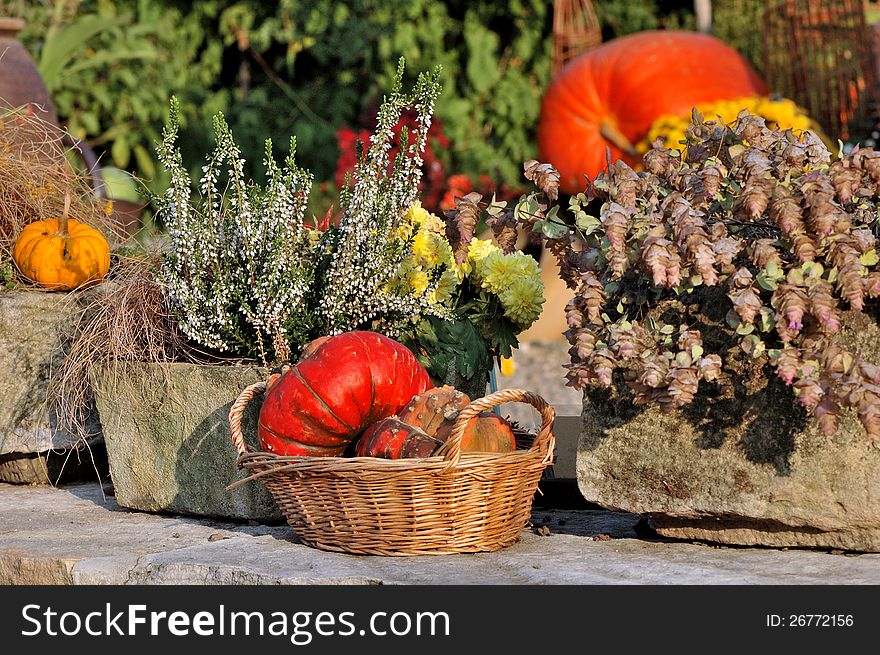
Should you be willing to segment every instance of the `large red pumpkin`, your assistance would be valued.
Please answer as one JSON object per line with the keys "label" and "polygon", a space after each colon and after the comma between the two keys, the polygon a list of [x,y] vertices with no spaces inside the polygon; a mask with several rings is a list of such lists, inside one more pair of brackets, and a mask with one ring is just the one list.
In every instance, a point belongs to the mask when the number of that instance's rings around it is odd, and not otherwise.
{"label": "large red pumpkin", "polygon": [[688,114],[695,104],[750,95],[767,95],[766,85],[747,61],[728,45],[709,35],[692,32],[663,30],[641,32],[611,40],[573,59],[553,80],[543,97],[537,137],[540,158],[558,168],[562,191],[573,194],[585,190],[584,174],[593,179],[606,165],[606,148],[610,148],[612,160],[621,158],[631,165],[638,164],[639,158],[632,145],[644,138],[655,119],[664,114]]}
{"label": "large red pumpkin", "polygon": [[333,336],[312,347],[304,359],[285,372],[269,386],[259,415],[258,434],[263,450],[280,455],[340,456],[351,441],[369,426],[383,418],[396,414],[416,395],[432,387],[427,371],[407,348],[386,336],[374,332],[356,331]]}

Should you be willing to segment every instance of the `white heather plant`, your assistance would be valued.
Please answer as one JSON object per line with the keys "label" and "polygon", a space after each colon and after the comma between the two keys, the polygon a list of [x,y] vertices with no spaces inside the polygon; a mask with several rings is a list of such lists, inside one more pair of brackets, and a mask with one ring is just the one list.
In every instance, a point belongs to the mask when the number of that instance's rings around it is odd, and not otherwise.
{"label": "white heather plant", "polygon": [[198,344],[224,353],[260,357],[263,361],[288,359],[290,343],[305,341],[310,330],[310,315],[302,310],[314,281],[315,262],[309,247],[309,234],[303,223],[312,176],[294,164],[295,141],[283,169],[279,169],[272,156],[270,141],[266,141],[267,186],[243,179],[244,162],[223,117],[214,118],[216,146],[203,170],[197,197],[193,197],[191,182],[176,146],[178,104],[172,99],[170,119],[157,150],[164,167],[170,172],[171,183],[163,199],[157,199],[172,242],[161,273],[167,299],[185,334]]}
{"label": "white heather plant", "polygon": [[[402,225],[409,209],[417,203],[424,148],[439,87],[439,71],[420,75],[411,95],[402,93],[403,60],[391,93],[380,106],[377,128],[366,152],[362,152],[349,184],[340,197],[341,220],[322,234],[307,226],[304,219],[313,176],[293,163],[294,144],[282,170],[273,160],[270,141],[266,145],[267,184],[263,186],[243,178],[244,162],[222,115],[214,118],[216,147],[204,168],[196,195],[177,146],[177,102],[172,100],[170,121],[156,150],[172,181],[164,197],[156,199],[167,226],[171,244],[161,276],[167,299],[186,336],[206,348],[235,356],[257,356],[265,363],[287,362],[312,338],[357,329],[372,329],[395,337],[426,316],[448,318],[449,309],[430,300],[440,283],[439,275],[425,288],[394,284],[411,253],[414,235]],[[391,167],[388,155],[402,111],[415,109],[418,127],[411,136],[403,132],[400,153]]]}
{"label": "white heather plant", "polygon": [[[427,302],[431,289],[421,293],[388,285],[388,281],[394,279],[409,256],[413,240],[402,235],[399,229],[402,220],[417,200],[423,162],[421,155],[425,148],[435,101],[440,92],[438,68],[431,74],[421,74],[411,95],[402,94],[403,60],[401,60],[390,96],[385,98],[379,111],[377,125],[367,150],[359,156],[352,178],[340,197],[342,216],[338,230],[329,230],[323,243],[331,255],[325,278],[325,292],[319,311],[326,334],[336,334],[370,323],[379,331],[394,336],[423,314],[443,316],[441,308]],[[417,128],[409,143],[407,130],[402,131],[400,152],[391,170],[388,152],[392,148],[393,130],[403,110],[415,108]],[[431,282],[435,289],[440,279]]]}

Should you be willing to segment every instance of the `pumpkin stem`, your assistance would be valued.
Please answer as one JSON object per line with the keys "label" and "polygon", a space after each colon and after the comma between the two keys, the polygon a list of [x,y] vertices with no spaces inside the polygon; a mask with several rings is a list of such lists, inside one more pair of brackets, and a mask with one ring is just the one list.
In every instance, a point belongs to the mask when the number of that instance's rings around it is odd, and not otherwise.
{"label": "pumpkin stem", "polygon": [[63,214],[59,220],[59,227],[57,234],[61,236],[69,236],[69,215],[71,200],[70,191],[65,192],[65,193]]}
{"label": "pumpkin stem", "polygon": [[608,117],[603,117],[600,123],[600,135],[609,142],[621,151],[630,156],[635,156],[638,154],[633,144],[619,129],[615,121]]}

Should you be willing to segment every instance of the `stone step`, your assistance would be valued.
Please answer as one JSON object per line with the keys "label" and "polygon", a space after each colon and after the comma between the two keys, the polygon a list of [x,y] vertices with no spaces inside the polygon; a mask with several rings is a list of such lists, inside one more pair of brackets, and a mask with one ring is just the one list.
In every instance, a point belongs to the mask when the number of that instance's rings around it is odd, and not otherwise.
{"label": "stone step", "polygon": [[71,485],[61,488],[0,485],[0,584],[579,584],[880,584],[880,555],[857,555],[810,551],[748,548],[717,548],[697,543],[639,538],[637,515],[599,510],[565,510],[535,507],[531,524],[516,544],[501,551],[468,555],[401,557],[355,556],[321,551],[298,543],[288,525],[235,523],[132,511],[122,508],[96,484]]}

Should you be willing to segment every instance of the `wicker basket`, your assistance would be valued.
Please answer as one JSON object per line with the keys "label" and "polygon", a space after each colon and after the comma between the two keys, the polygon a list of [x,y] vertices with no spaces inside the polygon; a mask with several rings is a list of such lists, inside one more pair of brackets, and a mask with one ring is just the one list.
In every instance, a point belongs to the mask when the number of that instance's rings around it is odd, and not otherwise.
{"label": "wicker basket", "polygon": [[[552,463],[555,440],[552,430],[556,412],[538,394],[516,389],[502,390],[473,402],[460,412],[450,436],[439,455],[427,458],[391,460],[367,457],[319,457],[285,456],[251,450],[244,442],[240,418],[249,402],[267,389],[262,381],[246,388],[233,404],[229,414],[232,441],[239,454],[237,464],[252,474],[228,488],[259,478],[267,486],[296,534],[305,543],[320,549],[357,554],[386,555],[430,555],[499,550],[514,543],[530,518],[533,497],[544,469]],[[541,413],[542,427],[529,448],[508,453],[461,453],[460,442],[467,423],[479,413],[508,402],[523,402],[531,405]]]}

